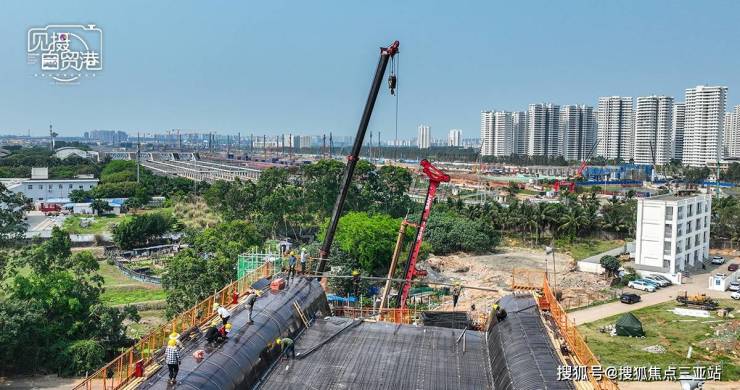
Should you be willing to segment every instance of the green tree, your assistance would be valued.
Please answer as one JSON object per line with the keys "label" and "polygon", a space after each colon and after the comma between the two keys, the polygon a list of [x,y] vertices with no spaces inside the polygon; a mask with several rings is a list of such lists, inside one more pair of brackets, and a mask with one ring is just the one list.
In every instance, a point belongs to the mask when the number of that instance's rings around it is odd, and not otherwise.
{"label": "green tree", "polygon": [[[386,214],[369,214],[365,212],[350,212],[340,218],[334,242],[342,251],[358,261],[359,266],[368,274],[376,275],[384,273],[387,269],[394,248],[401,219],[395,219]],[[328,223],[322,229],[320,236],[323,240]]]}
{"label": "green tree", "polygon": [[430,243],[433,253],[437,255],[443,255],[459,251],[475,253],[485,253],[493,250],[500,243],[500,236],[490,225],[481,220],[472,220],[451,212],[438,211],[433,210],[429,218],[424,239]]}
{"label": "green tree", "polygon": [[176,255],[166,263],[163,279],[163,286],[167,292],[167,315],[172,316],[189,308],[236,278],[236,263],[238,255],[246,252],[252,247],[260,244],[263,240],[253,225],[245,221],[227,221],[190,236],[186,240],[190,247]]}
{"label": "green tree", "polygon": [[130,219],[126,219],[113,228],[113,240],[121,249],[130,249],[148,244],[157,239],[167,232],[174,224],[174,219],[168,215],[163,213],[148,213],[150,214],[137,215]]}
{"label": "green tree", "polygon": [[608,276],[612,276],[616,274],[621,266],[620,261],[615,257],[610,255],[606,255],[600,258],[600,262],[601,266],[606,270]]}
{"label": "green tree", "polygon": [[20,239],[26,230],[27,226],[23,218],[24,211],[30,208],[32,202],[22,194],[9,191],[1,182],[0,185],[0,247],[12,240]]}
{"label": "green tree", "polygon": [[90,198],[90,194],[86,191],[81,189],[76,189],[72,191],[71,191],[69,195],[69,198],[71,202],[77,203],[81,203],[86,201]]}
{"label": "green tree", "polygon": [[112,210],[113,208],[107,201],[100,199],[96,199],[91,202],[91,206],[92,210],[96,212],[97,215],[101,215]]}

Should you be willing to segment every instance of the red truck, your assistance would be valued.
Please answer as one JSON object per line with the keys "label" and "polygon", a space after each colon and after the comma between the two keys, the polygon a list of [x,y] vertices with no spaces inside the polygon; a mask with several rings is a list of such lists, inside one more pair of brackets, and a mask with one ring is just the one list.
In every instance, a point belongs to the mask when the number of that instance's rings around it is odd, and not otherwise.
{"label": "red truck", "polygon": [[39,211],[41,211],[45,214],[48,215],[52,214],[56,215],[57,214],[61,211],[61,207],[59,204],[55,204],[41,203],[39,207]]}

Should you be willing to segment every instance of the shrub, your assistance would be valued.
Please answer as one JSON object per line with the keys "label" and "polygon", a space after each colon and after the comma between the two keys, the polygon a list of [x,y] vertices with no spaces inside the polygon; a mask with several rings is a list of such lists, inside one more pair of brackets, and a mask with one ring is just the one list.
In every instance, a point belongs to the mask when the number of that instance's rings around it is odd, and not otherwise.
{"label": "shrub", "polygon": [[94,340],[77,340],[68,345],[65,352],[67,364],[60,366],[63,371],[62,374],[71,375],[83,375],[87,372],[93,371],[99,367],[104,363],[105,355],[105,351],[102,345],[98,342]]}

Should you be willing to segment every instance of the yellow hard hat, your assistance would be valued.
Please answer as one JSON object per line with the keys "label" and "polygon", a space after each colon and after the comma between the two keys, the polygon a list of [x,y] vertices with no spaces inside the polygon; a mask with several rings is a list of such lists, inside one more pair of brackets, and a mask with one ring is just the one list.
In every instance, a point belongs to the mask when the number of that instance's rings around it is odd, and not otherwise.
{"label": "yellow hard hat", "polygon": [[212,319],[211,325],[214,326],[218,326],[219,322],[220,323],[219,319],[214,319],[213,321]]}
{"label": "yellow hard hat", "polygon": [[225,326],[226,331],[227,330],[230,330],[232,327],[233,326],[229,323],[228,322]]}
{"label": "yellow hard hat", "polygon": [[169,336],[169,339],[176,340],[180,335],[176,332],[172,332]]}
{"label": "yellow hard hat", "polygon": [[264,293],[260,290],[256,290],[256,292],[255,292],[257,296],[260,296]]}
{"label": "yellow hard hat", "polygon": [[360,271],[358,270],[353,270],[352,273],[353,276],[357,276],[360,275]]}
{"label": "yellow hard hat", "polygon": [[277,338],[276,340],[276,344],[279,345],[282,343],[282,339],[281,338]]}
{"label": "yellow hard hat", "polygon": [[220,304],[218,303],[214,303],[213,307],[214,309],[215,310],[219,308],[220,306]]}
{"label": "yellow hard hat", "polygon": [[172,347],[177,345],[177,343],[175,339],[171,339],[169,340],[168,341],[168,346]]}

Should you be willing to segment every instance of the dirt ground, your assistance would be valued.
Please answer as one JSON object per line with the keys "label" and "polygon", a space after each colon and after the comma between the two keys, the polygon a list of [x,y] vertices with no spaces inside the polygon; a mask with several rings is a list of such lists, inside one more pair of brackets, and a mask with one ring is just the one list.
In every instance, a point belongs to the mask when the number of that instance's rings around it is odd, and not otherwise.
{"label": "dirt ground", "polygon": [[15,390],[26,389],[71,389],[80,380],[75,378],[60,378],[55,375],[41,375],[39,376],[26,376],[10,378],[6,378],[0,377],[0,389],[11,389]]}
{"label": "dirt ground", "polygon": [[[546,265],[551,275],[553,269],[552,256],[539,251],[524,248],[502,247],[495,254],[478,256],[461,253],[447,256],[433,256],[419,266],[428,271],[430,280],[447,283],[458,281],[464,286],[472,286],[499,289],[498,293],[464,288],[456,310],[469,310],[473,303],[477,309],[489,308],[501,296],[509,292],[513,268],[520,268],[544,270]],[[555,266],[557,288],[563,292],[563,301],[569,306],[583,305],[610,297],[614,294],[609,291],[607,282],[599,275],[575,271],[573,259],[569,255],[556,253]],[[448,297],[439,310],[452,310],[452,298]]]}

